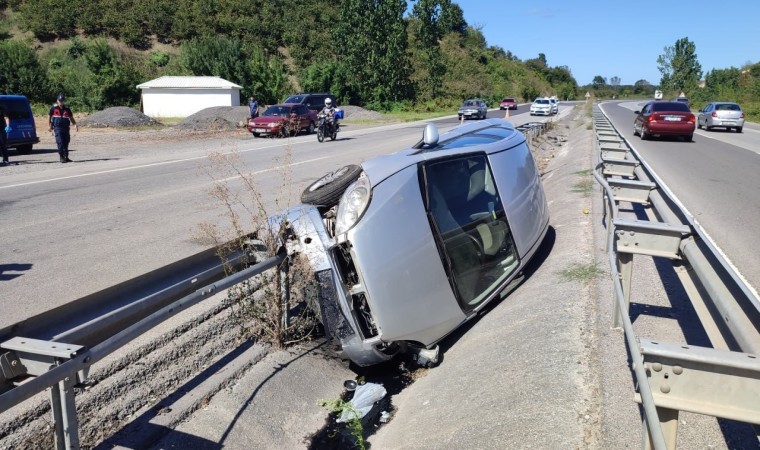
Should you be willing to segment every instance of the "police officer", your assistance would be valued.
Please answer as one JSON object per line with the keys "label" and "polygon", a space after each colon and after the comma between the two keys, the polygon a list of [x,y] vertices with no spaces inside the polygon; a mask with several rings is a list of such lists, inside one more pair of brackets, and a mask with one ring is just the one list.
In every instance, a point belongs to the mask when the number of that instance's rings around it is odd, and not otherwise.
{"label": "police officer", "polygon": [[0,124],[0,152],[2,155],[2,165],[6,165],[9,163],[7,145],[7,140],[8,134],[12,131],[10,123],[10,119],[6,112],[4,108],[0,104],[0,118],[4,123],[6,127],[2,128],[2,124]]}
{"label": "police officer", "polygon": [[70,137],[70,124],[74,125],[78,133],[78,126],[74,118],[71,110],[64,102],[65,98],[63,94],[57,95],[57,103],[52,106],[49,112],[49,130],[54,132],[61,163],[73,162],[68,157]]}

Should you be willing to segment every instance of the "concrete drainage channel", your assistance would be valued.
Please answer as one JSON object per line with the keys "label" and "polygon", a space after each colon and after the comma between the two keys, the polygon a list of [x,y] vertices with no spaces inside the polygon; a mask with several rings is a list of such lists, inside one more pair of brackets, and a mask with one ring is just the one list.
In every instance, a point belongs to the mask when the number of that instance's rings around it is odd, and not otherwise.
{"label": "concrete drainage channel", "polygon": [[[160,443],[159,448],[172,447],[171,442],[182,442],[183,433],[172,432],[198,411],[209,407],[210,400],[220,394],[232,393],[245,378],[258,371],[262,371],[263,384],[283,367],[296,364],[304,354],[311,358],[301,383],[319,383],[314,373],[309,373],[315,364],[322,364],[324,378],[332,380],[357,379],[362,382],[382,384],[388,393],[362,421],[366,439],[380,425],[380,418],[394,415],[393,397],[426,373],[427,369],[415,367],[413,361],[403,359],[373,370],[352,372],[337,364],[323,352],[324,343],[318,340],[285,352],[273,352],[267,346],[241,341],[239,329],[230,323],[230,310],[225,304],[222,293],[186,311],[170,324],[163,324],[92,369],[87,386],[77,387],[76,400],[81,448],[109,448],[116,447],[143,448]],[[32,399],[0,414],[0,448],[48,448],[52,446],[53,427],[48,393],[41,393]],[[335,415],[325,412],[320,423],[312,421],[303,423],[304,434],[300,439],[312,448],[343,448],[355,438],[345,426],[336,424]],[[337,398],[350,399],[351,394],[333,383],[319,392],[320,398]],[[538,123],[521,129],[532,140],[539,138],[546,129],[545,125]],[[210,442],[190,438],[189,445],[179,445],[186,448],[203,446]],[[295,396],[294,402],[305,402]],[[551,147],[553,141],[544,136]],[[295,393],[292,389],[284,395]]]}

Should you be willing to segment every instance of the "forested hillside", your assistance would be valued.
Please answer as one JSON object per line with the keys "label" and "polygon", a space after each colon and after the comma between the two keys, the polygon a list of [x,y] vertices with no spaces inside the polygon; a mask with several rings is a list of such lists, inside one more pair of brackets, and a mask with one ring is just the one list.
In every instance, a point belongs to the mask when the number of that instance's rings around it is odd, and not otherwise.
{"label": "forested hillside", "polygon": [[7,93],[21,93],[38,103],[49,103],[56,92],[66,93],[69,102],[82,110],[96,110],[111,106],[140,104],[136,85],[163,75],[216,75],[243,86],[242,98],[254,93],[264,103],[277,102],[293,91],[332,91],[342,104],[354,104],[381,110],[435,109],[459,104],[464,98],[476,96],[495,102],[505,95],[527,100],[539,95],[557,95],[563,98],[576,98],[578,85],[567,67],[550,67],[545,53],[523,62],[503,48],[489,45],[479,29],[466,23],[460,5],[447,0],[363,0],[293,0],[288,2],[223,0],[0,0],[0,65],[0,91]]}

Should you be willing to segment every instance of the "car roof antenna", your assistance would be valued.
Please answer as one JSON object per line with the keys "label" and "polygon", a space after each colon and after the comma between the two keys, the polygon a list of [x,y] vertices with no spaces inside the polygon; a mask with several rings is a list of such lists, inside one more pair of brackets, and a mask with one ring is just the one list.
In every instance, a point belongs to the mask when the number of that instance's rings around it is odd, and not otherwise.
{"label": "car roof antenna", "polygon": [[423,131],[423,139],[413,146],[413,148],[418,149],[425,147],[433,147],[437,145],[439,138],[439,133],[437,127],[432,123],[428,123]]}

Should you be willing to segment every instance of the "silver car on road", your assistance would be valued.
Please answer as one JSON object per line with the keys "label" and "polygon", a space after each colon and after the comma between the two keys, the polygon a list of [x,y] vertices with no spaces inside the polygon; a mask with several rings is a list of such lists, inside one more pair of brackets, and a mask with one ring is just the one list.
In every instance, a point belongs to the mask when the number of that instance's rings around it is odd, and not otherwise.
{"label": "silver car on road", "polygon": [[461,121],[463,117],[469,119],[473,118],[482,119],[486,119],[488,111],[486,101],[479,99],[471,99],[465,101],[459,109],[458,112],[458,117]]}
{"label": "silver car on road", "polygon": [[358,165],[346,166],[317,180],[303,192],[302,203],[286,211],[300,252],[307,256],[319,285],[319,315],[327,334],[346,357],[361,367],[384,362],[404,351],[412,352],[419,361],[435,365],[438,357],[437,342],[475,316],[517,276],[536,253],[549,227],[548,208],[540,177],[524,135],[503,119],[488,119],[481,122],[461,125],[440,136],[434,125],[428,124],[418,144],[390,155],[377,157]]}
{"label": "silver car on road", "polygon": [[729,102],[713,102],[706,105],[703,109],[699,111],[697,118],[697,125],[700,129],[704,127],[708,131],[715,127],[722,127],[729,131],[733,129],[740,133],[742,132],[745,116],[741,108],[737,103]]}

